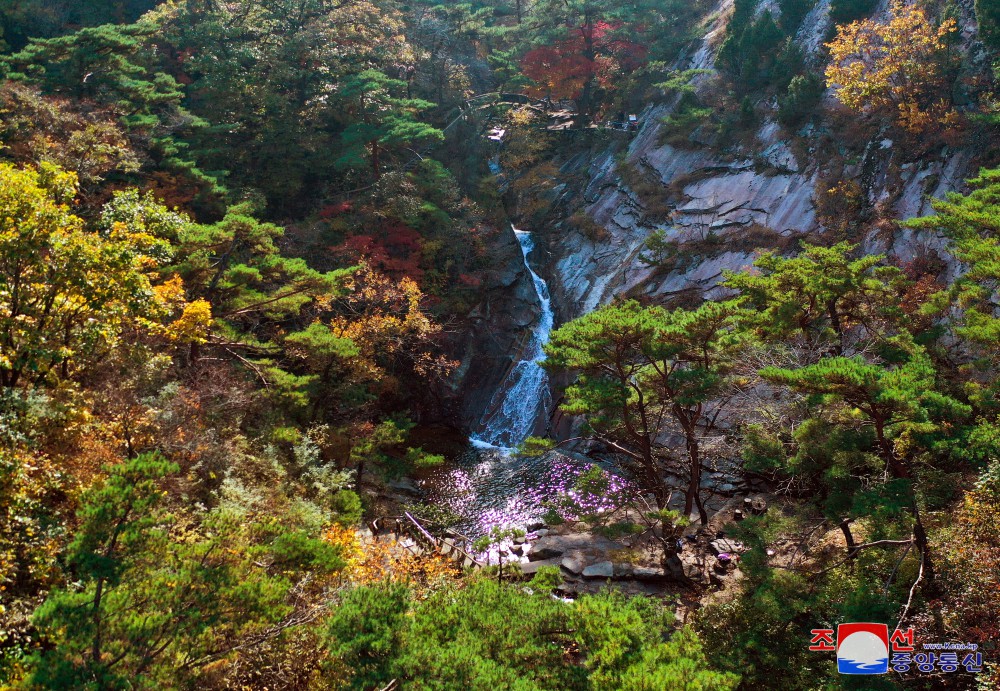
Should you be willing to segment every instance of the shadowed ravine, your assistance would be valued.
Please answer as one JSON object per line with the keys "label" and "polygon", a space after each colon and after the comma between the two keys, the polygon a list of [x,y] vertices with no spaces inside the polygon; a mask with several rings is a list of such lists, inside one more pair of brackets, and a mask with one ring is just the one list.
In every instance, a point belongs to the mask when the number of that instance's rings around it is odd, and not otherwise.
{"label": "shadowed ravine", "polygon": [[552,404],[547,373],[539,364],[553,327],[554,316],[547,284],[532,268],[531,257],[535,245],[531,233],[514,228],[514,232],[521,248],[526,268],[531,276],[541,312],[519,361],[512,366],[481,417],[477,430],[470,437],[470,448],[460,458],[436,471],[422,483],[430,501],[460,516],[459,529],[472,536],[482,535],[494,526],[525,526],[539,519],[544,511],[544,501],[569,487],[579,472],[578,464],[567,461],[557,468],[545,457],[528,459],[514,455],[513,450],[531,435],[539,421],[547,418]]}
{"label": "shadowed ravine", "polygon": [[539,363],[544,357],[543,347],[548,341],[553,325],[553,312],[547,283],[532,269],[530,256],[535,246],[531,233],[514,228],[514,232],[521,248],[526,268],[531,276],[541,311],[538,321],[532,331],[531,338],[523,352],[521,361],[516,362],[497,390],[480,420],[477,431],[469,438],[473,445],[482,448],[510,449],[517,446],[530,436],[539,418],[548,414],[551,403],[548,376]]}

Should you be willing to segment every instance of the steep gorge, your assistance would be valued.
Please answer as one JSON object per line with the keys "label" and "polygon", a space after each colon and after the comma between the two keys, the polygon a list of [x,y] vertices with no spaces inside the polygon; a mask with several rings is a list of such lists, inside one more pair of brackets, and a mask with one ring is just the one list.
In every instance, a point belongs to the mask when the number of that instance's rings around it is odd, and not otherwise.
{"label": "steep gorge", "polygon": [[[552,161],[559,174],[546,183],[505,195],[513,225],[532,229],[532,265],[547,284],[555,327],[624,296],[666,305],[688,305],[725,295],[717,286],[725,271],[747,269],[760,251],[792,252],[803,241],[851,240],[866,254],[886,253],[899,266],[940,271],[943,278],[953,277],[958,268],[944,251],[943,237],[898,227],[894,221],[930,213],[929,199],[959,189],[976,167],[975,146],[941,146],[925,151],[895,143],[882,127],[859,146],[839,143],[837,131],[845,125],[830,88],[822,98],[822,115],[798,129],[781,126],[775,117],[777,101],[772,95],[757,103],[760,121],[722,146],[717,135],[698,128],[682,142],[668,136],[666,118],[678,108],[678,97],[649,103],[639,115],[640,129],[634,134],[594,130],[559,133]],[[575,424],[558,411],[559,390],[569,382],[553,379],[551,392],[533,385],[527,397],[518,370],[539,353],[537,332],[552,326],[531,286],[534,274],[506,251],[498,289],[472,314],[478,324],[463,366],[464,422],[477,440],[512,447],[530,432],[562,439],[574,436]],[[535,493],[550,464],[565,464],[570,457],[563,454],[523,466],[494,454],[470,462],[481,497],[514,497]],[[715,56],[732,9],[732,0],[722,0],[705,19],[702,36],[677,59],[675,70],[703,70],[694,80],[697,93],[712,89]],[[821,0],[807,13],[794,38],[814,72],[823,70],[824,44],[831,32],[830,2]],[[828,228],[831,220],[817,211],[825,190],[836,182],[858,186],[862,220],[848,230]],[[665,262],[643,261],[648,239],[655,233],[676,244],[676,253]],[[961,48],[969,53],[976,49],[972,3],[961,4]],[[729,487],[741,480],[718,471],[709,482]],[[757,12],[781,13],[776,3],[765,1],[757,5]],[[872,16],[885,18],[890,4],[883,0]],[[526,425],[526,412],[548,416]],[[572,443],[563,452],[587,450]]]}

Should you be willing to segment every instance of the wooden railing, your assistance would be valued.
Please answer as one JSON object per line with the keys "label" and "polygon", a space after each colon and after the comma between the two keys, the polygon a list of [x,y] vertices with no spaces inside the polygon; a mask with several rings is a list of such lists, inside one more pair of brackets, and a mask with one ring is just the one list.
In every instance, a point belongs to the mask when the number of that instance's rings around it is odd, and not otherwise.
{"label": "wooden railing", "polygon": [[472,540],[458,532],[446,529],[444,537],[437,538],[428,530],[409,512],[404,512],[403,515],[377,518],[367,524],[375,537],[386,532],[408,537],[420,544],[425,548],[449,558],[456,562],[460,561],[465,566],[476,569],[483,567],[482,563],[464,547],[472,544]]}

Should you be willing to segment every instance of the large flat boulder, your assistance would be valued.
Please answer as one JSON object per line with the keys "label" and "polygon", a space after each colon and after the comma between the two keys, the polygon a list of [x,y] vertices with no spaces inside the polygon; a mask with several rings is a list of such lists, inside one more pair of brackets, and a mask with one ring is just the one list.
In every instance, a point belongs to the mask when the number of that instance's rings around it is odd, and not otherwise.
{"label": "large flat boulder", "polygon": [[612,562],[608,561],[602,561],[585,567],[582,572],[583,578],[597,578],[608,579],[614,577],[614,566]]}
{"label": "large flat boulder", "polygon": [[636,566],[631,569],[630,577],[635,580],[646,582],[659,582],[669,580],[670,576],[664,573],[661,568],[652,567]]}
{"label": "large flat boulder", "polygon": [[721,538],[711,542],[710,547],[715,555],[722,553],[738,554],[746,550],[745,546],[738,541],[727,538]]}
{"label": "large flat boulder", "polygon": [[534,545],[528,555],[529,561],[541,561],[553,559],[563,556],[563,550],[550,547],[542,547],[540,548],[536,545]]}

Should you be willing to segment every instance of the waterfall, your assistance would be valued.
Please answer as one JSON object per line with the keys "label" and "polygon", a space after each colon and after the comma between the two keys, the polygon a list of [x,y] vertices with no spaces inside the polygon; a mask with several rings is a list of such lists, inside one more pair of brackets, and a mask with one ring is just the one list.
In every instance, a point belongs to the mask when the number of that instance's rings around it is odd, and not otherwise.
{"label": "waterfall", "polygon": [[530,340],[522,354],[522,359],[512,367],[494,395],[479,422],[479,430],[469,439],[475,446],[508,449],[515,447],[529,437],[540,415],[547,415],[551,402],[547,372],[538,364],[544,357],[543,346],[548,342],[553,325],[553,315],[548,287],[545,281],[532,269],[529,256],[534,248],[534,242],[530,232],[513,228],[515,235],[520,245],[526,267],[532,279],[541,310],[540,318],[532,331]]}

